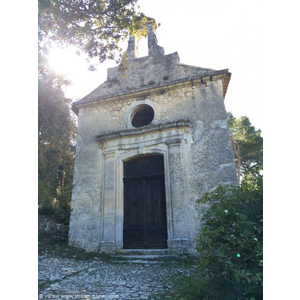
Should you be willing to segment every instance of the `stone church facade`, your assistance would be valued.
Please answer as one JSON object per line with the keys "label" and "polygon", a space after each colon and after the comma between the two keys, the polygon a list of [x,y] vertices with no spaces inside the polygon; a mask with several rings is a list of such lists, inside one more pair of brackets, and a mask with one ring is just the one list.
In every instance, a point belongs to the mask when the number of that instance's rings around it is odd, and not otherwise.
{"label": "stone church facade", "polygon": [[73,109],[78,116],[78,129],[69,236],[69,244],[90,251],[99,251],[112,252],[124,249],[164,249],[173,254],[186,254],[195,252],[195,238],[201,227],[202,207],[195,203],[204,193],[212,190],[220,184],[236,184],[237,180],[224,101],[231,74],[226,70],[213,70],[181,64],[177,52],[165,56],[163,47],[158,46],[154,30],[148,27],[148,56],[138,58],[138,38],[133,36],[129,38],[127,68],[122,74],[117,67],[108,69],[106,81],[84,98],[73,105]]}

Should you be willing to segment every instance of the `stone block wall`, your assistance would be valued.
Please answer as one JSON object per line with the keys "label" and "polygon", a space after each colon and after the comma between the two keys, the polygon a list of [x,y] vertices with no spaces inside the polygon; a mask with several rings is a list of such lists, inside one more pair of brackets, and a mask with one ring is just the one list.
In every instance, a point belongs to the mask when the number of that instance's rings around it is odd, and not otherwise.
{"label": "stone block wall", "polygon": [[[184,84],[167,89],[154,91],[145,95],[139,95],[121,99],[100,102],[80,109],[74,184],[70,233],[70,240],[73,245],[90,250],[116,250],[123,244],[117,241],[117,230],[121,234],[122,220],[122,208],[122,204],[114,201],[122,191],[114,188],[109,189],[106,187],[118,181],[116,177],[121,176],[122,165],[118,165],[118,157],[138,148],[153,149],[167,149],[169,169],[170,190],[173,196],[172,202],[173,220],[173,233],[174,237],[170,243],[170,247],[180,249],[184,252],[193,252],[195,245],[193,241],[200,227],[201,209],[194,202],[206,192],[210,191],[219,184],[236,184],[236,176],[223,97],[222,79],[214,81],[210,81],[205,84]],[[126,124],[126,115],[134,103],[152,103],[155,113],[155,118],[149,126],[142,128],[130,139],[126,135],[130,130]],[[162,130],[167,123],[187,119],[191,124],[185,130],[186,134],[185,138],[177,143],[168,142],[167,136],[158,141],[159,132],[155,130],[147,135],[147,128],[159,126]],[[112,137],[111,148],[106,148],[97,141],[96,136],[103,136],[116,133],[116,137]],[[103,234],[107,240],[107,235],[115,236],[113,240],[103,244]],[[137,139],[136,144],[127,150],[125,145],[134,143],[131,139]],[[119,132],[126,136],[121,140],[118,136]],[[104,215],[108,218],[111,221],[103,221]],[[143,145],[144,135],[148,144]],[[136,156],[145,150],[137,150]],[[106,214],[111,209],[110,216]],[[104,223],[110,224],[110,229]],[[108,193],[113,193],[108,198]],[[119,213],[113,213],[119,209]]]}
{"label": "stone block wall", "polygon": [[[115,251],[123,248],[123,221],[124,216],[123,205],[123,162],[139,156],[155,154],[163,155],[166,193],[168,248],[171,253],[187,254],[195,252],[195,236],[201,228],[201,217],[204,209],[194,203],[197,199],[220,184],[236,184],[237,180],[224,100],[230,78],[228,70],[213,70],[181,64],[177,52],[164,56],[164,49],[159,46],[151,25],[148,29],[148,47],[149,53],[148,57],[137,58],[137,45],[138,37],[131,37],[128,46],[128,62],[126,70],[121,72],[118,67],[108,69],[108,80],[72,106],[78,117],[78,130],[74,177],[74,186],[72,198],[72,209],[69,236],[69,244],[91,251]],[[136,128],[131,123],[132,116],[143,105],[151,106],[154,112],[153,120],[146,127]]]}

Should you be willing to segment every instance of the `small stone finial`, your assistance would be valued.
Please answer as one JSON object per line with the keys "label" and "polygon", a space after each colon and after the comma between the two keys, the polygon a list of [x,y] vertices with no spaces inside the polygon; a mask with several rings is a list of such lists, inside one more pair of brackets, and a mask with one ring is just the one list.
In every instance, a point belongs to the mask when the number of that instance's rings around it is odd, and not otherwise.
{"label": "small stone finial", "polygon": [[138,42],[140,38],[139,36],[135,35],[131,35],[129,38],[128,46],[127,50],[128,54],[128,58],[129,60],[134,59],[138,57]]}
{"label": "small stone finial", "polygon": [[147,25],[148,43],[148,52],[149,56],[165,55],[164,54],[164,48],[158,45],[157,43],[157,39],[153,28],[153,24],[149,23]]}

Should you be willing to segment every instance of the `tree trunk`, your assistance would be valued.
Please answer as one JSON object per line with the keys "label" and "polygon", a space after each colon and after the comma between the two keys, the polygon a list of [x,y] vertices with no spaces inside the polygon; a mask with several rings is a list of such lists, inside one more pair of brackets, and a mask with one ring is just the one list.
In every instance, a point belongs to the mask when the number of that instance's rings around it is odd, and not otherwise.
{"label": "tree trunk", "polygon": [[238,183],[240,183],[241,175],[241,163],[242,159],[240,155],[239,148],[237,147],[234,139],[232,135],[231,138],[231,139],[234,152],[237,159],[237,163],[236,167],[237,171]]}
{"label": "tree trunk", "polygon": [[61,178],[61,192],[63,192],[64,187],[65,173],[65,166],[66,162],[65,164],[65,159],[63,159],[63,168]]}

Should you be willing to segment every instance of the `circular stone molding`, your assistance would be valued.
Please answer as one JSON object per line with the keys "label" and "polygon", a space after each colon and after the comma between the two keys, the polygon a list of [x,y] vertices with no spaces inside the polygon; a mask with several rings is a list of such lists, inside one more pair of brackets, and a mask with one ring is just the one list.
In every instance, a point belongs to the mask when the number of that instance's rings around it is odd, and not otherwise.
{"label": "circular stone molding", "polygon": [[127,109],[124,117],[127,128],[131,129],[143,127],[151,124],[155,124],[159,117],[157,103],[154,102],[146,99],[147,100],[136,101],[131,104]]}
{"label": "circular stone molding", "polygon": [[137,106],[135,110],[132,112],[131,117],[131,125],[136,128],[137,128],[149,125],[152,121],[154,118],[154,111],[152,107],[148,105],[144,104]]}

